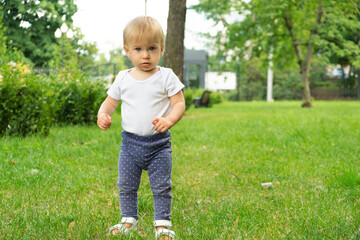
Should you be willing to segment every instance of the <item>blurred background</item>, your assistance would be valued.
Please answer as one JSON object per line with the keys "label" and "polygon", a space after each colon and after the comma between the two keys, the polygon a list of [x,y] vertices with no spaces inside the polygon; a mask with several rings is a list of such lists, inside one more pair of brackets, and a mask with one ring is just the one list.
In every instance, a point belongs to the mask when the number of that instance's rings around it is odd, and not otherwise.
{"label": "blurred background", "polygon": [[[132,67],[131,63],[124,53],[122,42],[122,31],[128,21],[139,15],[149,15],[157,19],[164,29],[166,35],[165,54],[159,65],[172,68],[186,86],[185,95],[190,106],[194,97],[199,97],[204,89],[212,91],[211,97],[217,99],[214,103],[224,100],[231,101],[250,101],[303,100],[302,107],[312,107],[312,100],[360,100],[360,2],[355,0],[342,1],[338,0],[308,0],[298,1],[276,0],[272,1],[258,0],[137,0],[127,1],[105,0],[100,2],[93,0],[0,0],[0,76],[2,109],[0,109],[4,132],[8,131],[11,112],[9,99],[16,99],[20,96],[40,94],[52,114],[52,122],[57,122],[56,116],[69,116],[68,121],[72,121],[69,112],[73,107],[72,102],[77,102],[84,97],[84,92],[91,92],[90,87],[94,92],[85,96],[84,102],[96,109],[96,105],[119,71]],[[83,119],[94,120],[95,116],[84,116]],[[47,108],[39,105],[39,109]],[[30,92],[29,86],[34,87]]]}
{"label": "blurred background", "polygon": [[[304,77],[308,77],[312,96],[317,99],[348,99],[359,98],[359,37],[359,2],[351,0],[347,1],[320,1],[316,0],[296,1],[269,1],[187,0],[184,43],[185,50],[183,79],[187,87],[205,88],[217,91],[234,92],[229,98],[239,100],[301,99],[304,86]],[[48,73],[60,68],[72,69],[76,68],[88,73],[95,77],[105,76],[110,79],[119,71],[132,66],[122,51],[122,30],[129,20],[140,15],[149,15],[156,18],[167,33],[167,20],[169,12],[169,0],[141,0],[125,1],[107,0],[100,2],[92,0],[1,0],[1,32],[2,54],[6,51],[17,51],[23,54],[25,63],[37,72]],[[267,91],[269,84],[269,76],[273,87],[271,97]],[[308,76],[304,76],[305,70],[309,72]],[[320,3],[322,9],[318,15]]]}

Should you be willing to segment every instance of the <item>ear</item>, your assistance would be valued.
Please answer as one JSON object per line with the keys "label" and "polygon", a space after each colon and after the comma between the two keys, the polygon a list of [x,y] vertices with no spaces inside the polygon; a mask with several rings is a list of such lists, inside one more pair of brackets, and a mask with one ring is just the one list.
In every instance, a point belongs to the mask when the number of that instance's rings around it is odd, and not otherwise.
{"label": "ear", "polygon": [[161,56],[163,56],[164,48],[164,44],[162,44],[161,47]]}
{"label": "ear", "polygon": [[129,49],[127,45],[124,45],[124,49],[128,57],[130,58],[130,53]]}

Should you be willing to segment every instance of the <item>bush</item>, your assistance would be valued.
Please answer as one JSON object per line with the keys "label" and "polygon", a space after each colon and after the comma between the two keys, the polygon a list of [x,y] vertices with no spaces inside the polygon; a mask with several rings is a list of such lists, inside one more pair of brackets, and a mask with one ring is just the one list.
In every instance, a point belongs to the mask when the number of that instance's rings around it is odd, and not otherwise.
{"label": "bush", "polygon": [[254,100],[258,101],[263,100],[266,98],[266,83],[264,86],[264,83],[260,81],[250,81],[248,82],[240,85],[240,98],[241,100],[250,101]]}
{"label": "bush", "polygon": [[68,72],[62,72],[48,76],[44,75],[35,75],[29,66],[23,63],[21,55],[15,52],[6,57],[15,61],[8,60],[1,63],[0,70],[0,136],[25,136],[37,133],[45,136],[49,134],[51,127],[55,124],[83,124],[96,123],[98,109],[103,101],[106,97],[105,81],[97,80],[89,80],[88,76],[78,71]]}
{"label": "bush", "polygon": [[301,74],[295,71],[279,71],[274,74],[274,77],[273,96],[275,100],[298,100],[302,99],[301,82]]}
{"label": "bush", "polygon": [[52,80],[53,97],[54,101],[55,121],[58,124],[84,124],[95,123],[97,118],[97,112],[102,102],[106,97],[105,86],[105,82],[100,80],[89,80],[89,78],[86,74],[79,72],[71,72],[69,73],[62,73],[56,78]]}
{"label": "bush", "polygon": [[213,106],[215,104],[219,104],[223,102],[223,97],[221,93],[216,91],[212,91],[210,95],[210,106]]}
{"label": "bush", "polygon": [[[189,89],[185,89],[184,94],[186,105],[186,110],[188,110],[193,103],[193,98],[199,97],[203,94],[204,90],[205,89],[191,88],[187,88]],[[209,107],[213,106],[215,104],[219,104],[223,102],[223,97],[221,93],[220,92],[212,91],[211,90],[210,98],[210,102]]]}
{"label": "bush", "polygon": [[193,101],[193,97],[191,89],[185,89],[184,92],[184,96],[185,100],[186,110],[188,110],[191,106],[193,102],[191,101]]}
{"label": "bush", "polygon": [[52,123],[53,112],[48,102],[49,98],[49,94],[48,90],[45,86],[43,79],[36,76],[32,73],[27,65],[20,63],[11,62],[7,64],[3,64],[0,68],[0,117],[1,121],[0,130],[0,136],[6,135],[13,136],[24,136],[36,133],[43,135],[48,136]]}

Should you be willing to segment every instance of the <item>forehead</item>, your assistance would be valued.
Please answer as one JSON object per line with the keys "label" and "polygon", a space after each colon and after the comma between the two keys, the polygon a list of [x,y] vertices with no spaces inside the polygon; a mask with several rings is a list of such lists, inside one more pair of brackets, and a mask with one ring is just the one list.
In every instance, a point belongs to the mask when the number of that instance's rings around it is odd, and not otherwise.
{"label": "forehead", "polygon": [[127,45],[134,46],[158,46],[162,45],[159,42],[155,41],[154,41],[138,40],[137,41],[133,41],[129,42],[129,44]]}

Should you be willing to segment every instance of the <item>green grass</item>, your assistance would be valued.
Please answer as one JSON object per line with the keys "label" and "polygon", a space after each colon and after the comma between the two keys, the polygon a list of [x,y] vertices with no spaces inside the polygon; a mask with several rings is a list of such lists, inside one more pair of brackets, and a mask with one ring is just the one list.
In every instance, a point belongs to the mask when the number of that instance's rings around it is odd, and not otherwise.
{"label": "green grass", "polygon": [[[302,109],[299,102],[277,102],[273,103],[257,102],[225,103],[206,109],[190,109],[182,120],[172,129],[173,157],[173,209],[172,220],[178,239],[360,239],[360,102],[314,102],[314,109]],[[53,129],[49,137],[7,138],[0,139],[0,239],[119,239],[107,234],[108,228],[120,221],[117,182],[117,160],[121,138],[120,116],[115,114],[113,127],[108,131],[101,131],[95,126],[78,126]],[[153,214],[152,197],[146,172],[144,172],[139,194],[140,232],[131,239],[153,239]],[[273,182],[273,188],[264,190],[260,185],[265,182]]]}

